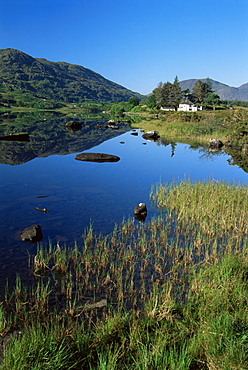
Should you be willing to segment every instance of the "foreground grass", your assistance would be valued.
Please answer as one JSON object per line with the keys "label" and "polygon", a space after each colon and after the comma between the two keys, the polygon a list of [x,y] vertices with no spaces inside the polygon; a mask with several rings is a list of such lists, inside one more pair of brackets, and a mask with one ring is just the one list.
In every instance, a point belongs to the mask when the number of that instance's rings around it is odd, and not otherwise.
{"label": "foreground grass", "polygon": [[82,246],[75,245],[72,249],[60,246],[39,247],[32,263],[35,281],[31,288],[23,288],[21,280],[17,277],[15,289],[11,292],[6,288],[5,296],[0,307],[0,325],[3,344],[2,369],[180,369],[248,369],[248,307],[248,257],[247,224],[248,189],[242,186],[211,182],[192,184],[189,180],[178,184],[155,186],[151,192],[151,199],[165,209],[164,215],[146,224],[137,225],[131,220],[123,222],[107,237],[94,237],[92,227],[85,233]]}

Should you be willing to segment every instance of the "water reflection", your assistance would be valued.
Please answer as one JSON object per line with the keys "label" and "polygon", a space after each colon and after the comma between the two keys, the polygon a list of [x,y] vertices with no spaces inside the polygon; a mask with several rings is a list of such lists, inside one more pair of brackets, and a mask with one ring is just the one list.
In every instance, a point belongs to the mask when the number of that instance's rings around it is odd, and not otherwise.
{"label": "water reflection", "polygon": [[[108,127],[102,127],[105,119],[82,120],[82,129],[69,131],[64,126],[73,117],[57,116],[41,116],[31,120],[30,117],[2,120],[1,133],[17,131],[28,131],[31,142],[25,143],[0,142],[1,202],[0,207],[2,218],[0,226],[0,284],[7,276],[15,278],[15,272],[27,272],[27,254],[34,254],[37,246],[30,243],[23,243],[20,239],[21,230],[36,224],[41,226],[43,238],[42,243],[47,244],[49,240],[53,243],[72,245],[76,239],[80,244],[85,229],[92,221],[95,232],[107,234],[124,219],[134,216],[133,211],[136,204],[145,203],[147,207],[146,222],[159,212],[149,201],[150,186],[155,183],[182,179],[189,176],[193,181],[210,178],[232,182],[247,182],[247,174],[238,166],[229,165],[234,160],[223,151],[211,152],[206,148],[171,142],[164,139],[155,142],[145,141],[140,130],[130,131],[129,125],[120,125],[119,129],[112,129]],[[118,156],[120,160],[114,163],[104,163],[84,162],[75,160],[76,154],[86,151],[91,152],[106,153]],[[37,211],[46,209],[50,212]]]}
{"label": "water reflection", "polygon": [[[56,154],[65,155],[71,153],[76,153],[80,151],[84,151],[102,143],[103,142],[119,135],[129,130],[129,125],[118,124],[118,130],[114,130],[110,127],[104,124],[106,120],[99,121],[91,120],[72,121],[70,117],[59,116],[55,115],[49,119],[43,118],[38,120],[34,118],[32,122],[14,125],[13,118],[0,126],[0,135],[7,135],[14,132],[21,132],[26,131],[29,135],[29,142],[22,142],[0,141],[0,163],[14,165],[25,163],[37,157],[47,157]],[[68,122],[74,122],[74,125],[68,125]]]}

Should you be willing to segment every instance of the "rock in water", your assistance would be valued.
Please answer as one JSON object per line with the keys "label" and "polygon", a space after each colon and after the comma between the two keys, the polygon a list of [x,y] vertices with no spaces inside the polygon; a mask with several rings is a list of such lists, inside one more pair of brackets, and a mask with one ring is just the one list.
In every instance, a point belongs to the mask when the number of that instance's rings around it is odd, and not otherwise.
{"label": "rock in water", "polygon": [[66,123],[65,126],[69,131],[76,131],[81,129],[82,127],[82,123],[75,121],[70,121]]}
{"label": "rock in water", "polygon": [[139,221],[144,222],[147,215],[147,208],[145,203],[139,203],[138,205],[134,207],[134,213],[135,219],[137,219]]}
{"label": "rock in water", "polygon": [[25,242],[37,243],[38,242],[43,239],[42,231],[40,226],[36,224],[37,225],[31,225],[30,227],[26,228],[21,231],[20,239]]}
{"label": "rock in water", "polygon": [[150,141],[154,141],[158,140],[158,139],[160,136],[158,131],[149,131],[145,133],[141,136],[145,139]]}
{"label": "rock in water", "polygon": [[210,147],[212,148],[216,148],[220,149],[219,148],[223,147],[224,144],[218,139],[212,138],[210,140]]}
{"label": "rock in water", "polygon": [[113,155],[102,153],[83,153],[76,155],[75,159],[83,161],[88,161],[101,163],[104,162],[116,162],[120,160],[120,157]]}

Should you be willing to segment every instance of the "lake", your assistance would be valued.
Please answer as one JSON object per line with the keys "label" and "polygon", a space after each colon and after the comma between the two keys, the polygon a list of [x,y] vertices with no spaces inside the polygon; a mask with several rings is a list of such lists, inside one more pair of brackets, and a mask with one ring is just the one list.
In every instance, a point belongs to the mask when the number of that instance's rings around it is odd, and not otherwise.
{"label": "lake", "polygon": [[[133,130],[126,124],[120,124],[117,130],[104,126],[109,117],[77,118],[82,124],[82,129],[75,131],[69,131],[64,124],[74,118],[56,114],[40,113],[35,115],[14,114],[1,117],[0,131],[1,135],[13,132],[29,132],[30,142],[14,142],[0,141],[1,205],[0,248],[0,282],[2,283],[7,279],[14,279],[16,272],[26,275],[27,269],[27,255],[36,253],[36,244],[22,242],[19,237],[21,230],[33,224],[40,224],[43,234],[42,243],[46,245],[50,242],[71,245],[77,240],[79,244],[85,229],[92,223],[95,233],[109,234],[123,219],[133,218],[133,207],[141,202],[147,203],[148,212],[146,223],[160,212],[148,201],[152,184],[189,178],[193,181],[211,179],[215,181],[223,180],[228,182],[247,183],[248,175],[240,166],[233,165],[232,158],[222,150],[213,153],[206,147],[194,148],[186,144],[168,142],[164,139],[154,142],[144,140],[139,129]],[[119,156],[120,160],[114,163],[104,163],[84,162],[75,160],[75,155],[86,151],[113,154]],[[50,212],[44,213],[34,208],[46,208]]]}

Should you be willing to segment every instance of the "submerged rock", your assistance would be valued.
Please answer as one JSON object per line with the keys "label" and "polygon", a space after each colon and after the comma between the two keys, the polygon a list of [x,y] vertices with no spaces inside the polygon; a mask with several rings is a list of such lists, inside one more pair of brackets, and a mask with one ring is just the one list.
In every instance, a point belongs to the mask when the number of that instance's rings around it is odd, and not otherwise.
{"label": "submerged rock", "polygon": [[82,153],[77,155],[76,155],[75,159],[77,160],[86,161],[96,162],[100,163],[105,162],[116,162],[120,160],[120,157],[113,155],[102,153]]}
{"label": "submerged rock", "polygon": [[41,240],[42,240],[43,236],[41,228],[39,225],[35,224],[36,225],[31,225],[31,226],[21,230],[21,232],[20,239],[25,242],[37,243],[38,242]]}

